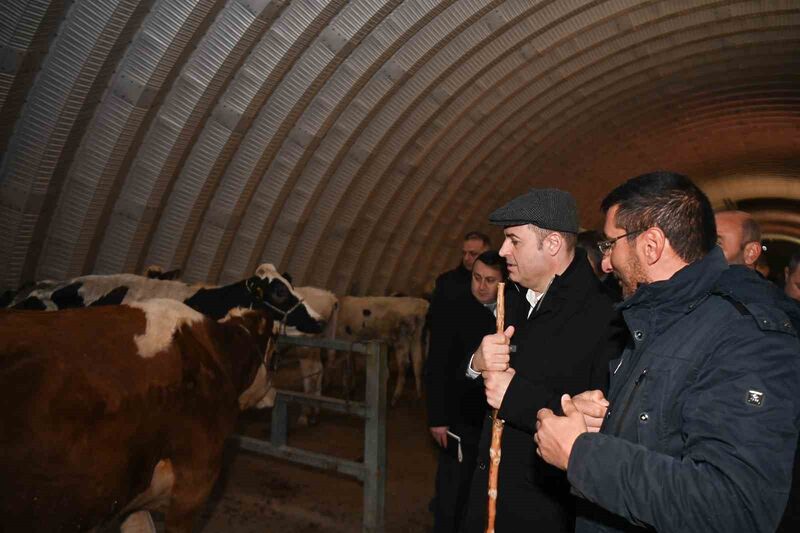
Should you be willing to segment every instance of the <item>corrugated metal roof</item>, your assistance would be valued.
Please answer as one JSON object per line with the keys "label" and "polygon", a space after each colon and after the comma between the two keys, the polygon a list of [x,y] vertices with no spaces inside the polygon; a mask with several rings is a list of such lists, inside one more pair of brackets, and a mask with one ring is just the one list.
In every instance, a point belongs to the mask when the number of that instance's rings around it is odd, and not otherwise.
{"label": "corrugated metal roof", "polygon": [[291,271],[297,283],[356,293],[419,292],[436,274],[454,264],[460,237],[469,229],[489,230],[485,217],[494,207],[531,186],[561,186],[577,195],[585,228],[599,225],[598,199],[616,184],[643,171],[666,167],[690,174],[716,203],[745,201],[770,234],[800,240],[800,163],[800,4],[783,1],[707,1],[353,0],[105,1],[59,2],[11,0],[0,7],[0,289],[41,277],[62,278],[85,273],[137,271],[149,263],[182,268],[187,281],[226,282],[248,276],[259,262],[269,261]]}

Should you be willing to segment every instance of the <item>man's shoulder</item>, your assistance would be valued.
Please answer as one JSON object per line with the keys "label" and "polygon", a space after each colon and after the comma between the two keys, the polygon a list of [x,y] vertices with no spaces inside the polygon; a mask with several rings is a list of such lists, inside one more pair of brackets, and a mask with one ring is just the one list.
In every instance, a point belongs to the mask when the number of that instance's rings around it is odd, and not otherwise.
{"label": "man's shoulder", "polygon": [[451,270],[446,271],[439,275],[436,279],[436,285],[443,284],[464,282],[465,280],[469,280],[469,272],[462,265]]}
{"label": "man's shoulder", "polygon": [[449,299],[463,292],[469,292],[470,276],[468,271],[462,267],[445,272],[437,277],[434,290],[435,295]]}
{"label": "man's shoulder", "polygon": [[760,276],[755,272],[743,266],[734,265],[723,271],[712,290],[712,294],[728,302],[740,316],[750,317],[761,331],[774,331],[796,335],[800,324],[800,306],[790,299],[773,284]]}

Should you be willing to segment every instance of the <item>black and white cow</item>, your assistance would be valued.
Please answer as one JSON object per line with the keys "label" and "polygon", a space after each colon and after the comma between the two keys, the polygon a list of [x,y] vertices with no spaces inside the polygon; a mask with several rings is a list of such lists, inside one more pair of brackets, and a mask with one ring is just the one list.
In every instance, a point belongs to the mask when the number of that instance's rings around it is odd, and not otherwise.
{"label": "black and white cow", "polygon": [[312,308],[305,305],[290,283],[270,264],[261,264],[253,277],[223,287],[203,287],[176,281],[153,279],[132,274],[100,275],[87,275],[35,289],[21,299],[17,297],[10,307],[16,309],[51,310],[108,305],[124,304],[156,298],[166,298],[180,301],[214,320],[222,319],[232,308],[241,307],[269,310],[277,324],[289,334],[294,333],[319,334],[326,325],[321,316]]}

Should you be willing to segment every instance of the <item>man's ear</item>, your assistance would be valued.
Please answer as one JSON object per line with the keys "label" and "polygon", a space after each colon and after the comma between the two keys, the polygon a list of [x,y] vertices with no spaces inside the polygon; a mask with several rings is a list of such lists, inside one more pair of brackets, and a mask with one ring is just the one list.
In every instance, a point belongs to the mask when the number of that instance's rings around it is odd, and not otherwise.
{"label": "man's ear", "polygon": [[656,263],[662,256],[668,243],[665,235],[661,229],[657,227],[651,227],[643,232],[639,240],[639,247],[642,251],[645,260],[648,266]]}
{"label": "man's ear", "polygon": [[784,281],[787,282],[788,282],[789,278],[789,270],[788,266],[784,268]]}
{"label": "man's ear", "polygon": [[761,244],[758,242],[750,242],[745,245],[744,250],[744,260],[746,266],[751,267],[755,264],[761,254],[762,250]]}
{"label": "man's ear", "polygon": [[549,254],[553,256],[557,255],[562,246],[564,246],[564,239],[561,234],[556,232],[551,232],[545,239],[544,244]]}

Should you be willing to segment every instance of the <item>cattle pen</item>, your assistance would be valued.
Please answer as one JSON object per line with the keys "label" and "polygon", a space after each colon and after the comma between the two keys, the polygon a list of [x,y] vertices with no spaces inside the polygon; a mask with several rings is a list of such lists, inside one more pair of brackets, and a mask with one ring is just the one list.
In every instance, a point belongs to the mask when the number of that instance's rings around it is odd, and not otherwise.
{"label": "cattle pen", "polygon": [[[363,533],[382,533],[384,529],[384,518],[386,483],[386,423],[388,364],[387,359],[388,349],[386,343],[379,341],[351,342],[316,338],[279,336],[278,345],[302,346],[360,353],[366,355],[366,381],[365,400],[361,402],[284,390],[277,391],[271,422],[270,441],[263,440],[236,434],[231,438],[244,450],[354,477],[363,483]],[[338,413],[352,415],[364,419],[365,426],[363,462],[349,460],[327,454],[323,454],[287,445],[289,402],[318,407]]]}

